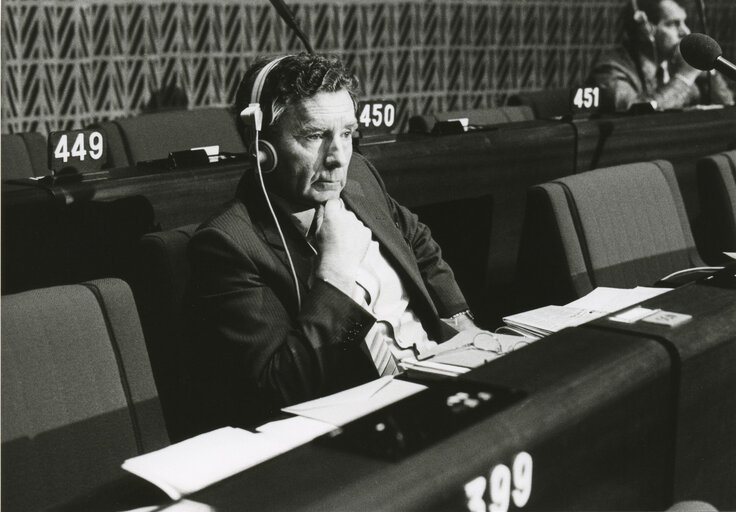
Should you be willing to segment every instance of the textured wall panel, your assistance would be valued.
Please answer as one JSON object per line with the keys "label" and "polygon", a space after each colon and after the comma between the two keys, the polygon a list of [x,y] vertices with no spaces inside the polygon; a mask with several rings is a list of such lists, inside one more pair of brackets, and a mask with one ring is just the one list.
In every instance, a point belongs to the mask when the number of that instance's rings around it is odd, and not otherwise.
{"label": "textured wall panel", "polygon": [[[190,0],[149,2],[140,0],[2,0],[2,133],[78,128],[95,121],[135,114],[150,108],[172,105],[227,106],[234,96],[241,74],[258,55],[300,51],[302,43],[289,31],[266,0]],[[316,50],[341,54],[361,79],[364,95],[397,100],[400,107],[399,126],[404,127],[410,115],[432,111],[490,107],[502,104],[510,93],[580,84],[599,52],[616,44],[621,25],[622,0],[378,0],[288,1]],[[725,56],[736,57],[736,0],[708,0],[709,32],[722,44]],[[691,26],[700,27],[691,12]]]}

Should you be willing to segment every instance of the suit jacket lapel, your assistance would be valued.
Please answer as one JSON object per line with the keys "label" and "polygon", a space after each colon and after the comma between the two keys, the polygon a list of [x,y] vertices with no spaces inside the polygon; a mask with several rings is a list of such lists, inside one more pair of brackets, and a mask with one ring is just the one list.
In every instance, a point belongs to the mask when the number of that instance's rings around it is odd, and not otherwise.
{"label": "suit jacket lapel", "polygon": [[[250,213],[253,223],[259,230],[265,243],[271,247],[273,251],[283,263],[289,279],[291,279],[291,271],[282,240],[260,189],[260,185],[254,180],[247,180],[247,183],[242,183],[239,195]],[[300,288],[304,293],[307,289],[312,267],[313,252],[304,238],[298,231],[289,218],[281,214],[276,210],[280,225],[290,253],[300,285]]]}

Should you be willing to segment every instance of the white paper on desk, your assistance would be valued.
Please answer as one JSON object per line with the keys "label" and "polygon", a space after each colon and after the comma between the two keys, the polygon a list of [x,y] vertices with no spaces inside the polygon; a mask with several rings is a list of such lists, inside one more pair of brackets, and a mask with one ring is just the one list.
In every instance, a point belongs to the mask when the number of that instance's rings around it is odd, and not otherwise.
{"label": "white paper on desk", "polygon": [[209,505],[186,499],[182,499],[167,505],[144,507],[126,511],[127,512],[204,512],[216,512],[216,509]]}
{"label": "white paper on desk", "polygon": [[124,469],[145,479],[162,489],[165,493],[175,500],[237,473],[287,451],[290,448],[262,435],[231,427],[224,427],[219,429],[197,436],[156,451],[126,460],[122,465]]}
{"label": "white paper on desk", "polygon": [[639,286],[629,289],[605,287],[598,287],[586,295],[566,305],[568,307],[575,307],[583,309],[599,311],[609,313],[623,309],[651,298],[671,290],[668,288],[664,288],[644,287]]}
{"label": "white paper on desk", "polygon": [[590,310],[577,307],[553,305],[549,305],[521,313],[508,316],[503,318],[504,322],[512,326],[520,326],[534,331],[539,332],[543,335],[559,331],[567,327],[574,327],[607,314],[606,312]]}
{"label": "white paper on desk", "polygon": [[423,385],[394,379],[390,375],[335,394],[284,408],[282,411],[318,420],[336,426],[342,426],[356,419],[427,388]]}
{"label": "white paper on desk", "polygon": [[301,416],[294,416],[286,419],[270,422],[260,426],[256,430],[263,435],[273,439],[282,444],[291,448],[295,448],[331,431],[335,430],[336,427],[321,421]]}

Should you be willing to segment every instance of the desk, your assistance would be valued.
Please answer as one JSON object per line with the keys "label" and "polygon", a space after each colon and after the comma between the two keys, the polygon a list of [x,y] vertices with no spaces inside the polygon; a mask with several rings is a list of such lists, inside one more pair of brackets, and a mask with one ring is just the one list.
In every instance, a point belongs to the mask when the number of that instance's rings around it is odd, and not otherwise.
{"label": "desk", "polygon": [[[707,500],[721,510],[736,508],[734,424],[736,420],[736,374],[731,370],[736,352],[736,290],[692,284],[649,300],[645,305],[694,315],[693,321],[675,329],[640,323],[622,327],[605,318],[559,332],[466,374],[461,379],[521,389],[527,394],[520,401],[396,463],[312,442],[195,493],[188,499],[211,506],[219,512],[247,510],[467,510],[464,485],[479,477],[487,479],[495,464],[511,465],[515,456],[523,450],[534,458],[531,498],[523,510],[664,510],[675,501],[687,499]],[[134,490],[141,500],[114,498],[113,485],[88,498],[95,502],[94,510],[115,510],[101,504],[114,502],[131,507],[167,501],[151,496],[150,483],[122,477],[120,489]],[[85,510],[85,499],[65,510]]]}
{"label": "desk", "polygon": [[699,213],[695,164],[700,157],[736,148],[736,106],[706,110],[674,111],[635,116],[607,116],[573,122],[578,134],[578,144],[576,164],[577,172],[626,163],[659,159],[669,160],[675,169],[691,223],[696,219]]}
{"label": "desk", "polygon": [[[605,319],[555,334],[465,375],[464,379],[523,389],[528,396],[504,410],[416,454],[394,463],[332,449],[312,443],[251,469],[193,495],[190,499],[213,506],[218,511],[239,510],[246,506],[258,510],[460,510],[465,507],[463,485],[478,476],[487,477],[494,464],[509,464],[520,450],[532,455],[534,463],[533,491],[525,510],[631,510],[664,510],[676,499],[707,499],[722,510],[736,506],[736,491],[733,487],[735,462],[733,437],[736,407],[732,366],[736,349],[736,291],[691,285],[648,301],[646,305],[694,314],[693,322],[677,329],[636,324],[634,329],[620,329]],[[666,343],[681,347],[677,356]],[[696,377],[704,386],[692,385]]]}

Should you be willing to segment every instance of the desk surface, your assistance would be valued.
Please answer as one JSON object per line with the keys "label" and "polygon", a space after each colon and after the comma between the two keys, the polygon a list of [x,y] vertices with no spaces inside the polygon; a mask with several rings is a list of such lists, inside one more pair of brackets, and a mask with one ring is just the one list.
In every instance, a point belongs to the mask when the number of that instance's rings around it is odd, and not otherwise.
{"label": "desk surface", "polygon": [[[561,331],[464,375],[463,380],[521,389],[527,394],[506,408],[396,463],[312,442],[220,482],[188,497],[217,511],[274,510],[467,510],[466,484],[479,478],[487,483],[493,468],[500,463],[510,467],[519,452],[530,453],[533,461],[532,492],[524,510],[664,510],[676,500],[695,499],[709,501],[722,510],[736,507],[736,490],[732,485],[736,459],[732,440],[736,415],[733,362],[736,348],[736,290],[689,285],[647,301],[644,305],[693,314],[695,319],[677,329],[640,324],[621,330],[606,318]],[[126,485],[151,501],[117,500],[129,507],[155,503],[147,483],[127,478]],[[96,498],[110,503],[112,494],[105,488]],[[729,396],[713,399],[713,387],[724,389]],[[488,488],[479,495],[487,503],[491,500]],[[694,376],[700,377],[705,386],[692,386]],[[82,501],[65,510],[82,510]],[[729,357],[717,367],[711,365],[724,356]],[[677,356],[670,345],[682,348]],[[100,505],[96,510],[114,510]]]}
{"label": "desk surface", "polygon": [[[725,421],[709,415],[683,418],[683,412],[692,412],[693,402],[712,398],[693,388],[683,394],[678,378],[691,371],[701,372],[700,359],[732,353],[736,343],[736,291],[695,285],[682,288],[648,301],[649,306],[664,307],[694,314],[695,320],[678,330],[658,326],[630,331],[608,328],[605,320],[560,332],[465,375],[468,380],[523,389],[528,395],[506,409],[417,454],[393,463],[310,444],[195,494],[192,499],[227,511],[248,505],[255,509],[298,510],[444,510],[465,508],[463,485],[479,476],[487,477],[494,464],[509,464],[520,450],[530,453],[535,463],[532,497],[524,509],[665,509],[675,499],[704,499],[726,508],[736,504],[731,477],[736,464],[729,448],[726,456],[684,445],[683,432],[692,431],[693,425],[713,430],[711,422]],[[673,372],[673,355],[661,340],[684,344],[679,371]],[[733,398],[708,406],[736,418]],[[733,430],[726,430],[706,443],[730,443]],[[734,382],[728,373],[712,373],[713,384]],[[710,473],[706,478],[695,478],[700,487],[692,486],[695,474]],[[695,453],[700,457],[699,465],[692,465]]]}

